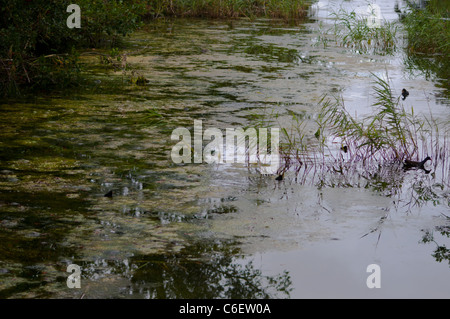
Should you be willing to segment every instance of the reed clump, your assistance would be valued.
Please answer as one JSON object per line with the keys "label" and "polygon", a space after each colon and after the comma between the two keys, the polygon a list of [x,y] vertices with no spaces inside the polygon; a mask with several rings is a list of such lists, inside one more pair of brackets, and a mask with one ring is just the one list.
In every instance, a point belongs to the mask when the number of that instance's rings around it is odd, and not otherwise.
{"label": "reed clump", "polygon": [[322,25],[320,32],[321,34],[318,40],[318,44],[328,45],[333,39],[336,44],[350,49],[361,54],[378,54],[382,55],[389,54],[393,54],[397,48],[397,39],[398,27],[398,23],[378,20],[374,22],[370,21],[371,16],[359,14],[354,11],[349,12],[341,8],[337,11],[331,14],[334,19],[334,23],[333,27],[324,30]]}
{"label": "reed clump", "polygon": [[[322,109],[317,121],[321,135],[328,133],[330,139],[338,141],[347,147],[347,160],[354,161],[363,161],[374,160],[379,162],[394,161],[402,161],[406,159],[420,159],[428,155],[436,160],[445,159],[445,154],[449,152],[447,143],[448,129],[445,125],[437,122],[431,114],[429,118],[414,114],[414,107],[407,111],[401,102],[400,95],[393,95],[388,78],[384,79],[373,74],[375,81],[374,89],[375,101],[373,105],[374,112],[359,119],[348,112],[345,108],[344,101],[338,98],[334,100],[322,98]],[[325,144],[325,138],[320,141]]]}
{"label": "reed clump", "polygon": [[[388,197],[395,198],[396,208],[410,209],[430,202],[434,205],[450,205],[447,194],[450,187],[450,149],[449,145],[450,127],[448,121],[440,122],[431,115],[415,114],[413,107],[409,110],[405,108],[399,95],[393,92],[388,77],[384,78],[374,75],[374,95],[373,112],[364,116],[353,115],[346,108],[343,98],[338,96],[334,97],[324,96],[320,101],[321,109],[316,120],[317,130],[313,137],[310,133],[311,124],[293,115],[291,128],[281,128],[282,138],[280,144],[281,164],[278,174],[291,176],[291,180],[304,185],[309,185],[319,188],[368,188]],[[404,164],[405,160],[421,161],[428,156],[433,160],[425,166],[415,169],[406,168]],[[419,172],[409,174],[410,170]]]}
{"label": "reed clump", "polygon": [[227,18],[250,17],[260,17],[289,19],[301,19],[306,17],[309,5],[309,1],[305,0],[169,0],[146,0],[147,8],[147,16],[151,18],[179,16],[180,17]]}
{"label": "reed clump", "polygon": [[373,105],[375,112],[363,118],[358,119],[347,111],[343,100],[338,98],[333,101],[324,97],[321,102],[322,108],[318,122],[320,132],[328,132],[333,139],[339,139],[340,143],[346,146],[350,154],[356,159],[367,160],[371,158],[375,158],[385,160],[402,160],[415,157],[419,151],[418,138],[418,130],[424,126],[413,113],[408,113],[399,102],[400,98],[394,96],[387,81],[375,75],[375,81],[375,102]]}
{"label": "reed clump", "polygon": [[450,128],[446,122],[441,123],[432,116],[419,115],[414,112],[414,108],[407,110],[401,102],[401,95],[394,94],[388,79],[374,75],[374,95],[373,112],[364,116],[353,115],[346,109],[344,99],[338,96],[334,97],[323,96],[320,102],[321,108],[316,120],[317,130],[313,138],[307,135],[305,128],[307,124],[293,115],[292,128],[281,128],[283,140],[280,144],[283,161],[282,170],[287,170],[294,167],[298,170],[305,165],[319,170],[323,172],[340,172],[344,169],[353,171],[356,167],[366,171],[380,165],[400,164],[405,160],[421,160],[430,155],[435,169],[439,167],[443,170],[441,175],[450,186],[449,164],[447,160],[450,156],[450,149],[448,143]]}

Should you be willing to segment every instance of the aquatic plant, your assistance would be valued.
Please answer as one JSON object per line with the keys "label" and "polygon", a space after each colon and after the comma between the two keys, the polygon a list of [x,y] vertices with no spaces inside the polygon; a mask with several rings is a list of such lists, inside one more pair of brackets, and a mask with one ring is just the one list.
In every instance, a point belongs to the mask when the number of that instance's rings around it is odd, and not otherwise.
{"label": "aquatic plant", "polygon": [[381,21],[376,24],[369,24],[366,16],[359,15],[354,11],[349,12],[341,8],[337,11],[330,14],[335,20],[332,28],[326,29],[320,24],[320,34],[316,44],[323,44],[325,48],[334,36],[334,42],[341,46],[349,48],[359,53],[364,54],[372,53],[375,54],[393,54],[397,47],[397,38],[398,27],[395,22]]}
{"label": "aquatic plant", "polygon": [[391,196],[400,195],[406,170],[411,168],[404,166],[405,159],[422,160],[428,156],[432,158],[432,164],[418,169],[424,172],[421,176],[427,176],[430,172],[434,180],[433,184],[416,178],[409,195],[403,195],[404,207],[412,207],[431,201],[436,204],[446,202],[436,187],[446,189],[450,188],[450,166],[448,160],[450,156],[449,138],[450,128],[447,122],[440,122],[434,118],[432,114],[428,116],[416,114],[413,108],[409,111],[402,105],[400,95],[394,95],[388,77],[384,78],[374,75],[374,94],[373,113],[363,116],[352,115],[345,107],[345,102],[341,96],[323,96],[320,102],[321,108],[316,120],[317,130],[312,138],[307,134],[306,123],[294,115],[292,117],[291,127],[281,129],[283,140],[280,144],[282,159],[281,172],[294,171],[295,180],[301,183],[310,183],[320,187],[369,187]]}
{"label": "aquatic plant", "polygon": [[374,88],[376,101],[373,105],[375,112],[367,117],[360,120],[350,114],[345,108],[344,101],[337,98],[333,101],[324,97],[321,102],[322,104],[322,110],[319,116],[318,124],[321,131],[327,130],[334,138],[338,138],[342,144],[346,145],[352,155],[356,158],[364,160],[380,157],[385,160],[402,160],[406,158],[412,158],[418,154],[418,150],[417,131],[413,128],[420,128],[421,124],[414,115],[414,113],[408,113],[399,102],[399,98],[394,97],[387,81],[375,75],[375,86]]}
{"label": "aquatic plant", "polygon": [[349,159],[353,160],[402,161],[406,159],[421,159],[427,155],[437,160],[445,160],[445,153],[449,151],[447,143],[448,127],[444,124],[439,123],[432,117],[420,117],[414,113],[414,107],[408,112],[401,103],[400,98],[393,95],[388,78],[384,79],[373,74],[375,81],[375,102],[372,106],[375,112],[359,119],[351,114],[345,109],[344,100],[337,98],[331,100],[325,96],[321,101],[322,107],[317,123],[322,134],[326,132],[330,134],[329,138],[333,140],[338,139],[342,145],[347,145]]}

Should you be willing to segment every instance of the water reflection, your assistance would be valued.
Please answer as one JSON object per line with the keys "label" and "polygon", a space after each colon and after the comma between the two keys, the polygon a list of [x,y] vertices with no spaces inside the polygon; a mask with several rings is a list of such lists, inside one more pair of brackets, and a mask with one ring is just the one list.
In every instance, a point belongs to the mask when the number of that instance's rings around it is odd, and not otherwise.
{"label": "water reflection", "polygon": [[177,254],[146,256],[137,256],[131,259],[131,262],[138,261],[139,268],[135,271],[130,288],[130,292],[138,292],[152,298],[244,298],[252,299],[259,298],[289,298],[291,279],[287,272],[277,276],[264,276],[260,270],[255,268],[251,261],[245,264],[241,264],[236,256],[238,252],[235,246],[225,243],[217,243],[205,242],[190,246]]}
{"label": "water reflection", "polygon": [[450,59],[445,56],[431,56],[420,54],[416,54],[408,52],[404,60],[405,68],[407,70],[410,77],[422,76],[427,80],[436,82],[437,86],[443,89],[438,95],[438,102],[448,105],[448,99],[450,95]]}
{"label": "water reflection", "polygon": [[[395,209],[401,209],[405,212],[410,212],[414,208],[422,207],[430,204],[434,206],[442,205],[447,206],[447,192],[450,187],[448,170],[443,176],[436,176],[435,171],[429,175],[431,171],[421,170],[405,171],[401,163],[389,163],[385,165],[341,168],[341,172],[331,171],[325,171],[316,172],[313,179],[315,184],[319,189],[328,187],[335,188],[359,188],[368,189],[377,193],[385,197],[394,199]],[[300,179],[304,182],[314,182],[304,176]]]}
{"label": "water reflection", "polygon": [[[450,267],[450,250],[443,242],[448,241],[450,237],[450,226],[448,225],[435,226],[435,232],[427,230],[425,231],[421,242],[425,244],[429,243],[433,243],[437,246],[431,256],[438,262],[440,263],[444,261],[447,261]],[[450,219],[450,217],[446,216],[448,222]]]}
{"label": "water reflection", "polygon": [[[142,298],[155,299],[206,298],[210,299],[219,298],[247,298],[251,299],[272,298],[288,298],[291,290],[291,280],[289,274],[285,272],[276,276],[265,276],[260,269],[254,267],[252,260],[243,262],[239,255],[240,251],[237,243],[222,241],[215,239],[196,242],[176,253],[140,255],[133,256],[124,260],[110,260],[102,259],[90,263],[82,262],[83,275],[82,280],[84,286],[78,297],[85,298]],[[104,289],[106,284],[108,289]]]}

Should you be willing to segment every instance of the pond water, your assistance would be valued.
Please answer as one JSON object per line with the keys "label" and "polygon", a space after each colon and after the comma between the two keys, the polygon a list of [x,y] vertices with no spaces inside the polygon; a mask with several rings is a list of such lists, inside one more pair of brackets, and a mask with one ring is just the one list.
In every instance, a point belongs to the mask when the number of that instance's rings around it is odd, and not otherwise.
{"label": "pond water", "polygon": [[[293,114],[305,121],[308,142],[314,143],[315,123],[323,94],[341,94],[350,113],[370,114],[373,101],[373,74],[389,77],[394,93],[408,87],[410,94],[404,102],[405,107],[448,123],[450,119],[447,79],[410,67],[399,33],[399,49],[392,55],[362,54],[330,42],[325,47],[318,39],[325,28],[334,26],[329,13],[339,8],[341,1],[319,1],[307,22],[295,25],[266,20],[247,21],[182,20],[152,22],[128,39],[129,52],[127,62],[133,70],[104,72],[100,69],[92,69],[92,84],[72,92],[1,104],[0,227],[0,298],[369,298],[450,297],[449,238],[450,229],[448,163],[437,166],[431,175],[420,171],[380,170],[367,175],[340,180],[331,177],[321,180],[309,175],[303,179],[288,172],[282,182],[242,164],[175,164],[170,157],[171,148],[178,142],[171,139],[171,132],[178,127],[193,128],[194,120],[202,120],[203,128],[228,128],[251,127],[263,120],[272,126],[290,127]],[[66,268],[70,263],[81,266],[81,289],[68,289]],[[382,287],[369,289],[367,267],[372,264],[380,265]],[[393,1],[377,1],[386,20],[398,20]],[[365,8],[366,1],[344,1],[345,9]],[[130,75],[146,77],[147,85],[129,84]],[[103,195],[113,191],[112,198]]]}

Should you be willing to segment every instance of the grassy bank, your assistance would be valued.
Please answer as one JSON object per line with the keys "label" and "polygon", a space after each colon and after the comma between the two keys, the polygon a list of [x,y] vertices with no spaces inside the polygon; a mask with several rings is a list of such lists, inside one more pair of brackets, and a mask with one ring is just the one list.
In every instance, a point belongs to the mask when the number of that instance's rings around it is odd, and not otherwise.
{"label": "grassy bank", "polygon": [[217,18],[258,17],[278,18],[289,19],[297,19],[305,17],[308,5],[306,0],[169,0],[149,0],[147,3],[147,11],[146,15],[155,18],[165,16],[198,17]]}

